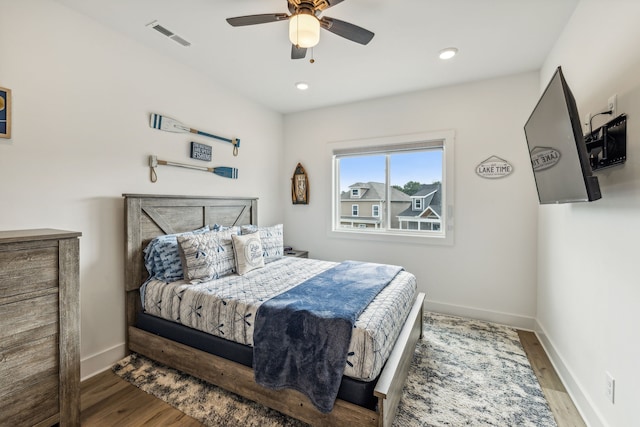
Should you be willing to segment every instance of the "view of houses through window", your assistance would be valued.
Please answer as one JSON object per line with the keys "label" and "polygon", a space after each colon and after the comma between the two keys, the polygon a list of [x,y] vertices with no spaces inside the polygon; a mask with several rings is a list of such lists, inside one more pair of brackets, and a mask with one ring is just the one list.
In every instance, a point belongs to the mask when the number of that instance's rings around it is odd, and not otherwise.
{"label": "view of houses through window", "polygon": [[399,230],[421,232],[441,232],[443,225],[442,211],[443,151],[442,146],[425,148],[396,150],[388,149],[371,153],[360,153],[340,155],[335,156],[335,168],[339,183],[338,220],[340,229]]}

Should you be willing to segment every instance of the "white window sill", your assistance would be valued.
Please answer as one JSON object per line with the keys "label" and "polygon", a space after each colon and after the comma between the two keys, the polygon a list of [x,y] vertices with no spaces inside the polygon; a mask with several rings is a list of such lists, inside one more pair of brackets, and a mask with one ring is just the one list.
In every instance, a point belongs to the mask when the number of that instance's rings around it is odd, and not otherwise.
{"label": "white window sill", "polygon": [[402,243],[441,246],[453,246],[453,230],[449,230],[447,234],[433,233],[423,232],[425,233],[394,231],[364,231],[360,229],[329,230],[327,234],[328,238],[345,239],[349,239],[365,241],[375,241],[391,243]]}

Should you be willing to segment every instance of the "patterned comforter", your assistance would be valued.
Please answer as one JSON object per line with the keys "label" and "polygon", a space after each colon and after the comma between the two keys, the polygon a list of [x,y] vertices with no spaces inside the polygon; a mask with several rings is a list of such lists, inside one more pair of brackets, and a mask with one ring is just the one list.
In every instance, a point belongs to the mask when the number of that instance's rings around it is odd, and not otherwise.
{"label": "patterned comforter", "polygon": [[[264,267],[250,272],[243,276],[233,275],[195,285],[182,281],[167,283],[156,280],[149,281],[144,288],[144,308],[147,313],[239,343],[252,346],[254,323],[257,310],[263,302],[336,265],[334,262],[292,257],[284,257],[268,263]],[[355,379],[369,381],[376,378],[390,353],[414,301],[417,289],[415,276],[402,270],[390,284],[377,295],[356,321],[349,348],[344,374]]]}

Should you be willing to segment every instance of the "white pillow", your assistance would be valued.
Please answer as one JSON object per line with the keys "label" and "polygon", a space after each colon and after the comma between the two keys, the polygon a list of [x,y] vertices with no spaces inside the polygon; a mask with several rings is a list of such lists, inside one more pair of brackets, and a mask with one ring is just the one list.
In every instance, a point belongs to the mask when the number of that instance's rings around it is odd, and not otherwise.
{"label": "white pillow", "polygon": [[238,235],[232,235],[233,248],[235,259],[236,271],[239,275],[243,275],[255,269],[264,267],[263,248],[259,234],[255,233],[240,236]]}

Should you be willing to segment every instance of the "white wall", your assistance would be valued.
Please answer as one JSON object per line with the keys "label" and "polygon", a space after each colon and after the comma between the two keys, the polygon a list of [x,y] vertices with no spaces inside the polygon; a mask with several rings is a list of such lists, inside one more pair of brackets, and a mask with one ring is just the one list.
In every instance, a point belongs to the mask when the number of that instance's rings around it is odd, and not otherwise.
{"label": "white wall", "polygon": [[[82,377],[107,367],[124,353],[123,193],[259,196],[259,222],[268,224],[282,221],[279,201],[282,191],[276,171],[282,170],[282,116],[242,99],[206,78],[119,35],[91,20],[49,0],[12,1],[0,0],[0,85],[13,90],[13,136],[11,140],[0,139],[0,229],[57,228],[80,231],[81,329]],[[189,163],[189,143],[192,139],[212,145],[214,160],[211,164],[239,167],[239,179],[235,181],[197,171],[166,167],[158,168],[158,183],[152,184],[149,179],[148,156],[155,153],[161,159]],[[240,156],[233,158],[231,145],[200,137],[156,131],[148,127],[150,111],[175,117],[189,124],[221,135],[241,137]]]}
{"label": "white wall", "polygon": [[[537,315],[539,334],[590,425],[624,426],[639,422],[633,407],[640,399],[640,349],[636,316],[640,295],[635,265],[640,213],[640,127],[635,117],[640,117],[640,55],[636,45],[640,37],[640,4],[633,0],[582,1],[539,76],[532,73],[290,115],[283,121],[281,116],[230,93],[226,88],[49,0],[0,1],[0,85],[13,89],[13,139],[0,141],[0,229],[51,227],[81,231],[82,376],[86,376],[106,367],[123,353],[124,329],[123,280],[123,193],[260,196],[260,223],[267,224],[284,221],[287,243],[310,250],[312,257],[336,260],[354,258],[402,264],[417,275],[421,289],[427,293],[428,308],[532,328]],[[330,142],[442,130],[455,130],[455,242],[453,246],[403,245],[329,238],[330,165],[326,145]],[[599,174],[604,199],[593,203],[538,208],[522,127],[555,66],[562,65],[582,113],[599,111],[610,94],[618,93],[619,110],[629,113],[629,159],[624,167]],[[237,135],[243,142],[237,159],[226,144],[197,139],[213,146],[215,163],[240,168],[240,180],[234,181],[183,169],[158,168],[159,183],[149,183],[148,154],[188,163],[188,138],[148,128],[149,112],[167,114],[222,135]],[[291,206],[288,182],[297,162],[303,163],[310,177],[310,206]],[[486,181],[475,174],[475,165],[495,154],[516,167],[511,177]],[[604,370],[616,377],[616,403],[612,406],[604,397]]]}
{"label": "white wall", "polygon": [[[618,111],[628,113],[628,159],[625,165],[597,173],[603,195],[602,199],[591,203],[540,207],[539,212],[538,322],[539,335],[589,424],[593,426],[640,426],[637,404],[640,400],[640,345],[639,341],[640,281],[638,277],[638,244],[640,233],[640,52],[637,45],[640,40],[640,2],[629,0],[602,1],[582,0],[542,69],[540,87],[545,87],[555,68],[560,64],[576,98],[580,115],[603,111],[611,94],[618,94]],[[615,405],[608,402],[605,396],[605,371],[611,373],[616,381]],[[599,125],[607,119],[594,119],[594,124]]]}
{"label": "white wall", "polygon": [[[426,292],[428,309],[497,321],[532,329],[536,308],[536,212],[537,201],[523,127],[538,97],[538,73],[520,75],[293,114],[285,116],[285,174],[280,185],[287,186],[298,161],[306,168],[310,182],[310,205],[292,205],[288,194],[283,195],[287,242],[295,247],[310,250],[310,257],[334,260],[355,259],[400,264],[417,276],[420,289]],[[327,144],[333,142],[435,131],[455,130],[455,241],[453,246],[442,246],[349,240],[330,237],[327,232],[330,225],[331,160]],[[484,179],[475,174],[476,165],[495,154],[515,166],[511,176],[495,180]]]}

